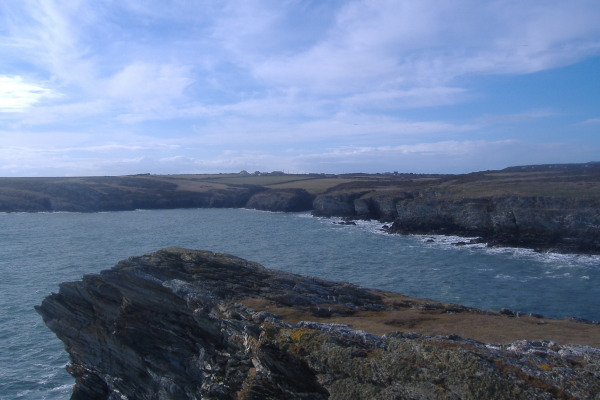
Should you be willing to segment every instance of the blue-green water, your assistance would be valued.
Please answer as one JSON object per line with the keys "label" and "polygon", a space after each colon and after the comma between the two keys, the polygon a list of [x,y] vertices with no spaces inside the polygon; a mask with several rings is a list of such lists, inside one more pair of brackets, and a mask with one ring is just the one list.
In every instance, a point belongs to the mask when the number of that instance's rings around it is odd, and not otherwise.
{"label": "blue-green water", "polygon": [[177,246],[229,253],[258,262],[268,267],[329,279],[347,281],[364,286],[396,291],[411,296],[429,298],[496,310],[503,308],[538,313],[553,317],[573,316],[600,321],[600,257],[535,253],[520,249],[489,249],[482,246],[452,246],[458,238],[436,237],[432,244],[429,236],[397,236],[380,233],[381,224],[361,221],[356,227],[333,224],[335,220],[315,218],[305,213],[271,213],[237,209],[195,209],[102,213],[0,214],[0,399],[68,399],[73,381],[64,370],[68,360],[61,343],[44,325],[33,309],[46,295],[57,290],[59,282],[77,280],[83,275],[109,268],[119,260],[170,246]]}

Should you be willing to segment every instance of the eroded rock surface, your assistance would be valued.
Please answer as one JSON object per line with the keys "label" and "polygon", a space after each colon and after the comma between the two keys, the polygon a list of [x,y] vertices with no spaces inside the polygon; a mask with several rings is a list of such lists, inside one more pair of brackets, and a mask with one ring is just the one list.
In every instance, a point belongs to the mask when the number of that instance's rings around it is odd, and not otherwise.
{"label": "eroded rock surface", "polygon": [[454,235],[481,236],[490,244],[517,246],[576,253],[600,253],[600,208],[595,200],[570,199],[551,197],[527,197],[511,196],[469,199],[438,199],[433,195],[403,200],[396,203],[397,215],[390,231],[400,233],[450,234]]}
{"label": "eroded rock surface", "polygon": [[[453,335],[441,336],[396,332],[381,336],[355,330],[343,325],[302,321],[292,325],[269,311],[254,309],[241,303],[270,304],[274,310],[292,309],[319,317],[389,312],[393,307],[377,292],[345,283],[330,282],[267,269],[258,264],[228,255],[174,248],[168,248],[143,256],[130,258],[97,275],[85,275],[81,281],[61,284],[59,293],[48,296],[37,309],[50,329],[63,341],[71,359],[68,371],[77,379],[72,399],[435,399],[513,399],[600,398],[600,348],[580,345],[564,345],[549,341],[520,341],[507,345],[491,345]],[[457,306],[451,312],[468,311]]]}

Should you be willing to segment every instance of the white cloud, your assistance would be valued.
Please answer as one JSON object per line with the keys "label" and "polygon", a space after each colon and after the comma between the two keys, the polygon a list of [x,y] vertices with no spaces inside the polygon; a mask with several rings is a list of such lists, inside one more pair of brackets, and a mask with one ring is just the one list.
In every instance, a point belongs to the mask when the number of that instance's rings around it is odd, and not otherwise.
{"label": "white cloud", "polygon": [[0,112],[23,112],[43,99],[58,96],[52,90],[40,84],[31,82],[26,82],[21,76],[0,76]]}
{"label": "white cloud", "polygon": [[[433,161],[453,158],[442,150],[452,150],[469,160],[475,160],[476,148],[491,159],[496,156],[492,148],[518,154],[518,147],[502,147],[500,139],[518,135],[505,129],[494,129],[494,125],[535,122],[551,116],[558,121],[563,111],[558,101],[530,104],[507,102],[508,93],[499,101],[492,92],[498,81],[477,86],[490,75],[528,74],[575,63],[600,54],[600,3],[594,0],[527,2],[516,1],[442,0],[347,0],[327,2],[260,0],[239,1],[153,0],[108,0],[104,2],[44,0],[0,2],[0,50],[4,56],[0,72],[0,106],[3,143],[24,149],[32,143],[55,151],[57,165],[67,166],[58,157],[72,157],[87,165],[109,165],[108,159],[125,159],[124,152],[132,152],[131,162],[150,167],[152,161],[166,168],[201,168],[282,169],[288,158],[281,153],[283,147],[297,149],[293,159],[298,170],[312,170],[302,157],[316,157],[326,164],[360,161],[365,168],[383,161],[392,166],[395,158]],[[596,125],[596,115],[581,115],[583,122],[568,128]],[[144,144],[162,142],[175,147],[146,148]],[[204,155],[205,159],[184,150],[187,145]],[[92,153],[103,153],[108,163],[100,163]],[[312,149],[335,149],[331,155]],[[232,151],[226,156],[220,153],[224,146]],[[563,134],[554,126],[553,138]],[[513,96],[519,96],[521,88],[515,87]],[[89,152],[84,158],[75,152]]]}
{"label": "white cloud", "polygon": [[20,124],[24,126],[47,125],[57,123],[65,123],[73,121],[81,121],[91,117],[95,117],[101,114],[104,114],[110,110],[109,104],[106,101],[99,100],[89,102],[58,104],[39,105],[24,114]]}
{"label": "white cloud", "polygon": [[193,81],[187,68],[175,65],[166,65],[143,63],[134,63],[127,66],[108,79],[106,83],[106,92],[109,97],[127,102],[134,112],[154,112],[161,111],[183,97],[185,88],[189,86]]}
{"label": "white cloud", "polygon": [[325,143],[336,142],[342,142],[351,144],[381,142],[394,144],[419,137],[425,137],[433,135],[451,135],[475,130],[478,126],[469,124],[456,124],[440,121],[409,121],[381,115],[357,114],[346,114],[342,113],[328,118],[317,118],[301,121],[290,122],[285,120],[235,118],[219,119],[215,122],[195,127],[195,137],[192,141],[209,145],[251,146],[261,146],[265,147],[296,143],[303,146],[321,146]]}
{"label": "white cloud", "polygon": [[470,74],[499,74],[528,73],[570,64],[590,55],[600,53],[600,26],[596,23],[600,12],[600,3],[590,1],[533,3],[525,5],[521,2],[482,2],[471,0],[445,2],[433,1],[384,1],[380,2],[358,1],[349,2],[338,14],[337,23],[323,39],[305,51],[268,56],[254,64],[254,73],[263,80],[281,85],[306,88],[312,91],[328,93],[351,93],[355,91],[376,90],[393,87],[405,89],[445,85],[458,77]]}
{"label": "white cloud", "polygon": [[312,172],[335,171],[345,168],[344,172],[374,172],[395,171],[425,173],[465,173],[479,170],[500,169],[508,166],[568,162],[586,162],[594,158],[600,148],[594,146],[583,148],[581,146],[558,142],[554,143],[534,143],[520,140],[510,139],[495,141],[473,140],[457,140],[394,146],[362,147],[348,147],[334,148],[323,152],[307,153],[292,158],[292,163],[299,169],[308,170]]}

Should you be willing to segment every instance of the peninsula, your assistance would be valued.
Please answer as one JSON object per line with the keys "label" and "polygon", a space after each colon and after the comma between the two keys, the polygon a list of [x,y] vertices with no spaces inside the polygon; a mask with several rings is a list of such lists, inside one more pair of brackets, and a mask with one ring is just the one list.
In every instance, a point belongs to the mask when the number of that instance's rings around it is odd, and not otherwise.
{"label": "peninsula", "polygon": [[121,261],[111,269],[60,286],[60,291],[47,297],[37,309],[47,325],[63,341],[72,361],[67,370],[77,379],[71,400],[146,399],[465,399],[589,399],[600,394],[600,326],[596,324],[495,312],[419,299],[411,299],[398,294],[358,287],[348,283],[327,281],[264,268],[259,264],[228,255],[180,248],[170,248]]}
{"label": "peninsula", "polygon": [[393,173],[377,174],[286,174],[282,172],[202,175],[144,175],[108,177],[37,178],[0,178],[0,212],[47,212],[62,211],[85,212],[178,208],[229,207],[288,212],[312,210],[314,215],[352,219],[374,219],[388,224],[386,229],[391,233],[448,234],[462,236],[491,245],[514,246],[562,252],[600,254],[600,162],[582,164],[559,164],[512,167],[496,171],[484,171],[461,175]]}

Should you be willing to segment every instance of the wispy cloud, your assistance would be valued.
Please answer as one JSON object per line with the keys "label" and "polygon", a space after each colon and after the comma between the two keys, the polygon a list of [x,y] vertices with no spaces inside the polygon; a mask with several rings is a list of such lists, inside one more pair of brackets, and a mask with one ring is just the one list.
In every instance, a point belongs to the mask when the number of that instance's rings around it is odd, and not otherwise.
{"label": "wispy cloud", "polygon": [[581,124],[588,125],[596,124],[600,124],[600,118],[591,118],[581,122]]}
{"label": "wispy cloud", "polygon": [[[314,149],[334,149],[339,156],[321,157],[326,167],[360,161],[362,166],[392,164],[394,157],[440,164],[443,156],[428,158],[431,152],[415,150],[438,142],[444,147],[476,148],[482,139],[504,151],[500,144],[515,138],[518,127],[527,126],[529,135],[542,142],[548,129],[568,144],[575,126],[587,131],[597,123],[596,115],[567,115],[561,93],[570,88],[557,78],[555,96],[530,96],[530,103],[520,99],[527,98],[536,87],[510,87],[502,99],[494,92],[513,77],[535,77],[539,71],[552,71],[600,56],[600,4],[595,0],[529,2],[460,0],[450,2],[437,0],[341,0],[322,2],[259,0],[240,1],[156,0],[86,1],[24,0],[0,3],[0,49],[3,55],[0,77],[0,135],[5,142],[20,148],[64,149],[62,156],[80,160],[90,172],[95,156],[81,156],[81,150],[123,160],[125,150],[135,154],[114,165],[147,167],[153,164],[198,170],[220,167],[249,169],[286,162],[282,149],[293,149],[298,170],[312,165],[301,158],[325,153]],[[135,147],[144,142],[180,146],[156,148]],[[587,99],[575,100],[592,104],[598,97],[592,93]],[[564,116],[568,129],[554,123]],[[462,154],[473,163],[486,160]],[[55,160],[58,166],[77,165]],[[574,117],[585,122],[573,126]],[[19,161],[27,166],[25,155]],[[220,157],[225,148],[231,152]]]}

